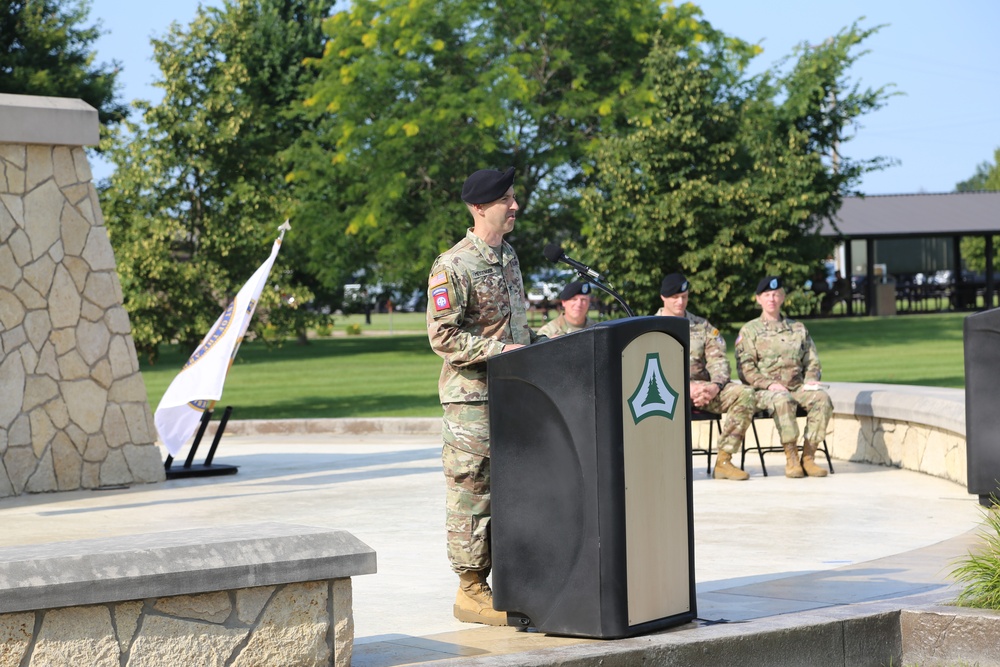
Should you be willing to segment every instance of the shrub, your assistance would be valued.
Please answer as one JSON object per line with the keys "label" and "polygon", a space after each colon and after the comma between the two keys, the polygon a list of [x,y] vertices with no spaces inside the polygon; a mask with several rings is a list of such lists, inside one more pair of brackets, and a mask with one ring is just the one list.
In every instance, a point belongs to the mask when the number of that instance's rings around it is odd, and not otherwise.
{"label": "shrub", "polygon": [[352,336],[362,335],[362,328],[360,324],[355,323],[347,326],[345,330],[347,335]]}
{"label": "shrub", "polygon": [[996,497],[991,496],[992,507],[982,507],[985,523],[981,532],[983,547],[975,553],[970,553],[956,561],[956,567],[951,573],[964,588],[956,601],[956,605],[985,609],[1000,610],[1000,510],[997,506],[1000,502]]}

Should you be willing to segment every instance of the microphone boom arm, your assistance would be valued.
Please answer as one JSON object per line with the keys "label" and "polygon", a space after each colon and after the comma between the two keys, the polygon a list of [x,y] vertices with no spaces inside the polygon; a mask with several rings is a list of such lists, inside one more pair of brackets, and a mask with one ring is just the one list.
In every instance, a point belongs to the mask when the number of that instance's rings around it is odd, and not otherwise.
{"label": "microphone boom arm", "polygon": [[635,313],[618,293],[610,286],[591,279],[587,274],[581,271],[578,271],[579,275],[592,285],[611,296],[621,305],[628,317],[635,317]]}

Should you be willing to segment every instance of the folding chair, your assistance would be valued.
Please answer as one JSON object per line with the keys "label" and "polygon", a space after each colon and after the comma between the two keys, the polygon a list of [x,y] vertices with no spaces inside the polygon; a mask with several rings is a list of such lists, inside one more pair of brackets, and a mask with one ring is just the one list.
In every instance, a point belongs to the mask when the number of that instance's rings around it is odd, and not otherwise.
{"label": "folding chair", "polygon": [[[711,423],[708,430],[708,448],[692,448],[692,456],[699,455],[705,455],[707,460],[707,465],[706,470],[710,477],[712,472],[713,438],[714,436]],[[692,408],[691,413],[691,421],[714,421],[716,429],[721,437],[721,415]]]}
{"label": "folding chair", "polygon": [[[764,461],[764,454],[778,452],[784,453],[784,447],[780,445],[774,446],[765,446],[761,445],[756,429],[755,423],[757,419],[767,419],[771,416],[765,411],[761,411],[754,414],[751,426],[756,444],[752,447],[747,447],[745,441],[741,454],[741,461],[740,465],[741,469],[745,469],[745,458],[748,450],[756,450],[758,454],[764,476],[769,476]],[[830,474],[834,473],[832,463],[825,436],[818,450],[823,452],[826,458]],[[796,417],[804,417],[808,414],[800,405],[797,409]],[[797,450],[801,453],[802,449],[802,445],[797,445]]]}

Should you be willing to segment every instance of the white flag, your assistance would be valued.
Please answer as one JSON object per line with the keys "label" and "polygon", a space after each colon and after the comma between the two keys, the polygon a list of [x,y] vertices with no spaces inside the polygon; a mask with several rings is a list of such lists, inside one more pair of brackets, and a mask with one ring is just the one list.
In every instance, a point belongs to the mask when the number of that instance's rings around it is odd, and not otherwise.
{"label": "white flag", "polygon": [[155,413],[154,420],[158,434],[171,456],[176,456],[194,433],[205,411],[221,397],[226,376],[249,325],[256,306],[279,250],[284,231],[289,228],[287,221],[280,227],[282,234],[274,243],[269,257],[242,288],[213,326],[163,395]]}

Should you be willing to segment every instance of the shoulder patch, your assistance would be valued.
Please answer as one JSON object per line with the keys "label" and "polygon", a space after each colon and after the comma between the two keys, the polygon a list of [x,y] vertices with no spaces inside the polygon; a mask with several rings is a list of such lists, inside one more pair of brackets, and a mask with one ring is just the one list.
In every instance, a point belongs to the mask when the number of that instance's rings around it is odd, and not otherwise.
{"label": "shoulder patch", "polygon": [[435,312],[440,312],[452,309],[451,308],[450,297],[446,287],[438,287],[431,290],[431,297],[434,304]]}
{"label": "shoulder patch", "polygon": [[742,333],[740,333],[736,339],[735,342],[736,346],[737,345],[741,342],[742,338]]}
{"label": "shoulder patch", "polygon": [[448,281],[448,276],[446,271],[442,271],[429,277],[429,285],[428,285],[430,289],[446,284]]}

